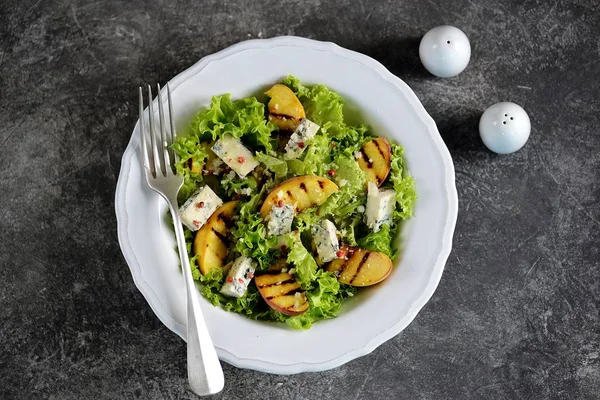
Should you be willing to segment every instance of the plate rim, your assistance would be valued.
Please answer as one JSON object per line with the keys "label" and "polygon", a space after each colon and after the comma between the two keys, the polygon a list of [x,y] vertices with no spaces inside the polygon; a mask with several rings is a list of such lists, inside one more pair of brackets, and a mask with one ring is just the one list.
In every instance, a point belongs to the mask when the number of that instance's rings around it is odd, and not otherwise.
{"label": "plate rim", "polygon": [[[292,46],[332,52],[339,56],[360,63],[379,74],[382,78],[402,93],[411,105],[416,114],[426,127],[442,161],[444,181],[444,190],[446,194],[448,214],[443,226],[442,245],[429,280],[419,296],[411,305],[406,316],[389,328],[379,333],[364,345],[349,351],[328,361],[315,363],[303,362],[283,365],[256,359],[246,359],[240,358],[222,348],[216,347],[220,359],[236,367],[283,375],[305,372],[316,372],[328,370],[370,353],[378,347],[398,334],[410,324],[433,295],[439,283],[452,248],[453,236],[458,214],[458,196],[455,183],[455,172],[453,162],[448,149],[442,139],[433,118],[429,115],[416,95],[405,82],[393,74],[383,65],[369,56],[344,48],[332,42],[325,42],[293,36],[281,36],[276,38],[246,40],[204,57],[169,81],[172,90],[203,70],[209,64],[245,50]],[[137,150],[139,139],[134,134],[138,127],[139,119],[135,125],[130,139],[122,157],[120,170],[115,193],[115,206],[118,242],[135,284],[155,314],[164,325],[184,340],[186,327],[171,317],[150,285],[143,278],[141,267],[130,244],[127,229],[129,221],[125,205],[125,194],[132,162],[132,155]]]}

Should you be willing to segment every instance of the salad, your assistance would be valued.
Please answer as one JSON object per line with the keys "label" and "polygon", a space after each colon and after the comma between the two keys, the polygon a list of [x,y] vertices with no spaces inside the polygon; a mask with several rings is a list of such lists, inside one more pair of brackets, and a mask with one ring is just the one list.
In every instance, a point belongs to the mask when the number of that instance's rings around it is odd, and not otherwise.
{"label": "salad", "polygon": [[180,215],[184,226],[193,277],[199,282],[202,295],[214,305],[253,319],[281,322],[298,329],[308,329],[315,322],[337,316],[345,298],[354,296],[359,288],[380,283],[390,274],[396,253],[393,243],[402,221],[411,217],[416,196],[414,180],[406,173],[401,145],[375,135],[366,125],[351,125],[345,120],[342,96],[322,85],[306,86],[293,76],[289,76],[265,92],[264,102],[252,96],[233,101],[228,94],[213,97],[210,107],[200,112],[191,122],[188,134],[180,136],[172,146],[179,158],[174,167],[184,176],[184,183],[179,193]]}

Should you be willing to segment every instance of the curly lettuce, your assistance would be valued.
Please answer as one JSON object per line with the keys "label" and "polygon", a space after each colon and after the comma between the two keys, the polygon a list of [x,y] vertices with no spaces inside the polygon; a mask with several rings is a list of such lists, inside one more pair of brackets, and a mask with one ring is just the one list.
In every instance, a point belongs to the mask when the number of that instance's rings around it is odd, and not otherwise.
{"label": "curly lettuce", "polygon": [[392,247],[392,243],[391,238],[395,235],[391,228],[389,224],[383,224],[378,232],[371,232],[362,238],[357,241],[358,246],[364,249],[383,253],[392,259],[393,259],[395,255],[395,251]]}
{"label": "curly lettuce", "polygon": [[318,266],[312,254],[306,249],[297,233],[289,233],[285,237],[289,251],[287,257],[287,262],[293,265],[296,271],[295,276],[296,281],[301,285],[303,289],[309,289],[316,276]]}
{"label": "curly lettuce", "polygon": [[403,147],[395,143],[391,143],[392,150],[391,165],[391,169],[389,179],[396,194],[397,207],[392,219],[396,220],[405,220],[410,218],[413,214],[414,205],[417,199],[415,183],[413,178],[405,174],[404,160],[403,155]]}
{"label": "curly lettuce", "polygon": [[202,169],[209,154],[209,150],[206,144],[199,144],[196,140],[186,137],[178,137],[176,141],[172,146],[173,150],[178,157],[178,161],[174,164],[178,174],[184,176],[184,181],[183,185],[178,193],[178,199],[181,204],[188,198],[200,187],[203,181]]}
{"label": "curly lettuce", "polygon": [[356,288],[344,284],[340,284],[334,274],[318,269],[311,289],[307,291],[307,296],[309,303],[309,307],[308,311],[300,315],[288,318],[285,322],[289,326],[295,329],[310,329],[313,323],[326,319],[334,318],[339,314],[344,298],[351,297],[356,293]]}
{"label": "curly lettuce", "polygon": [[256,179],[252,176],[248,176],[245,178],[240,178],[236,175],[232,177],[226,177],[220,181],[222,188],[226,192],[227,196],[232,197],[238,197],[244,195],[249,195],[254,192],[255,192],[258,187],[258,183]]}
{"label": "curly lettuce", "polygon": [[275,261],[275,252],[273,249],[277,240],[275,236],[268,236],[265,225],[258,211],[258,206],[262,197],[262,192],[251,197],[249,201],[243,204],[239,210],[236,221],[231,233],[235,241],[234,251],[245,256],[252,258],[258,262],[258,270],[266,270]]}
{"label": "curly lettuce", "polygon": [[329,169],[329,165],[331,162],[331,146],[330,139],[325,135],[316,135],[313,139],[300,159],[296,159],[288,160],[287,162],[290,172],[294,175],[315,175],[324,176]]}
{"label": "curly lettuce", "polygon": [[285,160],[280,159],[266,154],[262,152],[257,152],[255,155],[256,160],[264,165],[266,169],[275,174],[275,179],[281,179],[285,178],[288,173],[288,165]]}
{"label": "curly lettuce", "polygon": [[340,189],[333,194],[320,206],[319,211],[322,216],[332,216],[338,226],[353,213],[357,211],[357,207],[366,203],[365,186],[366,188],[366,175],[352,155],[352,156],[345,153],[338,153],[333,162],[332,166],[336,174],[333,179]]}
{"label": "curly lettuce", "polygon": [[190,135],[201,141],[215,141],[226,133],[240,139],[252,147],[261,147],[268,151],[272,151],[274,139],[271,137],[271,133],[276,127],[268,122],[265,116],[264,104],[260,102],[254,97],[244,98],[236,101],[232,101],[229,94],[214,96],[210,107],[197,115],[190,124]]}

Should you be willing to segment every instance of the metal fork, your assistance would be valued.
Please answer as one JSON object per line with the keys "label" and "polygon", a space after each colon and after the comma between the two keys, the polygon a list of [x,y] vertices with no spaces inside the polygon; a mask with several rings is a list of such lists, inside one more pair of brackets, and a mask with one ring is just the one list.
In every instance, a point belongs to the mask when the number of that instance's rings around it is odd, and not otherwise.
{"label": "metal fork", "polygon": [[[199,395],[207,395],[220,392],[224,386],[224,375],[199,304],[197,290],[193,280],[182,226],[178,210],[177,195],[184,181],[183,176],[176,174],[171,163],[176,161],[176,154],[168,148],[174,141],[176,136],[174,123],[170,88],[167,83],[168,117],[170,130],[167,132],[160,85],[157,85],[158,97],[159,133],[156,132],[155,126],[152,89],[148,84],[149,117],[148,119],[149,133],[145,130],[143,92],[139,87],[139,123],[141,139],[141,148],[143,168],[148,186],[165,198],[173,218],[174,226],[187,294],[187,363],[188,380],[192,391]],[[147,144],[148,134],[150,139],[150,149]]]}

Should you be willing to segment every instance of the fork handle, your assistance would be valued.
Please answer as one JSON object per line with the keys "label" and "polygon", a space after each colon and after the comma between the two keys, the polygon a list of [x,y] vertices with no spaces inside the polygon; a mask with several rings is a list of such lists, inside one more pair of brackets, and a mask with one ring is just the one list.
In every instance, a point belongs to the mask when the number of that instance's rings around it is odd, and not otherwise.
{"label": "fork handle", "polygon": [[178,203],[175,198],[168,201],[173,220],[175,232],[180,259],[183,271],[187,297],[187,361],[188,381],[193,392],[199,395],[208,395],[220,392],[224,386],[224,377],[221,365],[211,339],[198,298],[198,292],[192,276],[183,229],[177,208],[174,206]]}

